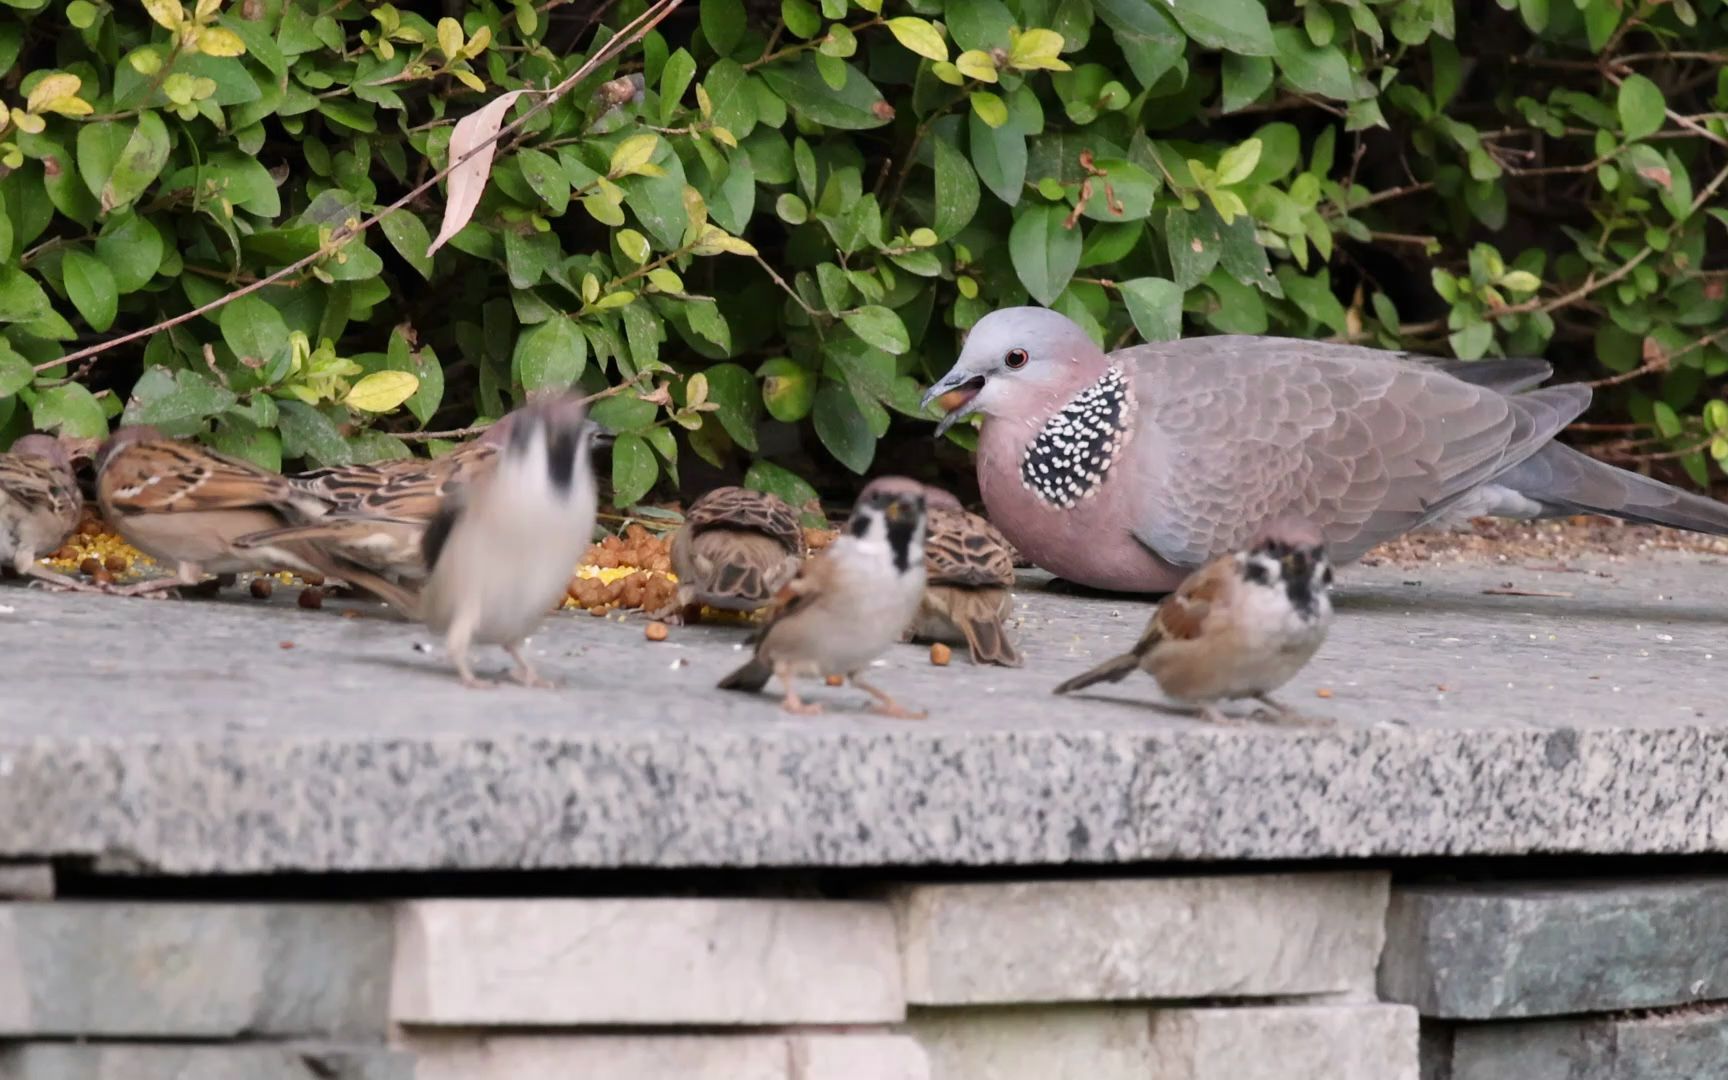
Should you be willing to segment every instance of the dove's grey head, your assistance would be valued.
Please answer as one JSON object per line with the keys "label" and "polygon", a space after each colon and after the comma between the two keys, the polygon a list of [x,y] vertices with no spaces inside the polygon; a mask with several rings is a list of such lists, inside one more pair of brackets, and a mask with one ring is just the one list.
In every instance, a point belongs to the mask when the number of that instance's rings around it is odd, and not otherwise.
{"label": "dove's grey head", "polygon": [[978,320],[967,337],[961,355],[949,372],[932,386],[923,399],[925,407],[939,398],[946,413],[937,430],[938,436],[959,420],[976,412],[991,416],[1030,416],[1067,400],[1073,393],[1100,377],[1108,366],[1108,358],[1077,323],[1054,311],[1033,306],[1000,309]]}

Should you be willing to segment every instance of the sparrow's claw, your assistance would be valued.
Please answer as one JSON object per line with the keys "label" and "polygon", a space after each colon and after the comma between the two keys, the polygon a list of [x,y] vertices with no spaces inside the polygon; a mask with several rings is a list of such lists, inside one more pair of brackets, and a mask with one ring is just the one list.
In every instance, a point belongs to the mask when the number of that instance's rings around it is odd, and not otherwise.
{"label": "sparrow's claw", "polygon": [[499,682],[495,680],[476,676],[467,672],[459,674],[460,680],[464,686],[473,689],[491,689],[498,688]]}
{"label": "sparrow's claw", "polygon": [[526,657],[520,652],[520,644],[505,646],[506,652],[516,661],[518,666],[512,673],[512,677],[524,687],[534,688],[554,689],[558,687],[558,683],[540,677]]}
{"label": "sparrow's claw", "polygon": [[129,597],[147,597],[155,599],[164,599],[166,593],[186,587],[188,583],[178,578],[165,578],[135,583],[127,586],[111,586],[106,590],[115,595]]}
{"label": "sparrow's claw", "polygon": [[876,699],[877,704],[872,707],[871,711],[881,715],[899,719],[923,719],[927,717],[927,713],[923,711],[910,710],[894,701],[887,693],[863,681],[855,674],[849,678],[853,685],[865,691]]}
{"label": "sparrow's claw", "polygon": [[825,711],[824,706],[819,703],[803,701],[793,694],[789,693],[783,700],[781,706],[783,710],[796,715],[805,716],[822,715]]}

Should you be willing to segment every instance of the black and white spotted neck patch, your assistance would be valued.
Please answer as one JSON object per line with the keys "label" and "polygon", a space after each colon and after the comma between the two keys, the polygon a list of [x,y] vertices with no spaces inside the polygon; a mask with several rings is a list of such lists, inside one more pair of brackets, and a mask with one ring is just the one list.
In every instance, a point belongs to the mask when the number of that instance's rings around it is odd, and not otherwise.
{"label": "black and white spotted neck patch", "polygon": [[1022,484],[1046,503],[1067,510],[1095,493],[1127,444],[1136,407],[1131,381],[1122,369],[1113,367],[1101,378],[1081,391],[1048,421],[1027,447],[1021,461]]}

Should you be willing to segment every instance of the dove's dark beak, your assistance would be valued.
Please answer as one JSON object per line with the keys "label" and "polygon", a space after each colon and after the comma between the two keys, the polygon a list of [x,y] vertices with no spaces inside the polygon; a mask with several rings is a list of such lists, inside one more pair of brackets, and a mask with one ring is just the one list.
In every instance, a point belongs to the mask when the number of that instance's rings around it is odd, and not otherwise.
{"label": "dove's dark beak", "polygon": [[935,402],[945,414],[939,422],[935,435],[939,438],[956,423],[977,411],[974,400],[985,384],[985,377],[981,375],[970,375],[957,369],[951,371],[928,389],[922,400],[921,405],[927,409]]}

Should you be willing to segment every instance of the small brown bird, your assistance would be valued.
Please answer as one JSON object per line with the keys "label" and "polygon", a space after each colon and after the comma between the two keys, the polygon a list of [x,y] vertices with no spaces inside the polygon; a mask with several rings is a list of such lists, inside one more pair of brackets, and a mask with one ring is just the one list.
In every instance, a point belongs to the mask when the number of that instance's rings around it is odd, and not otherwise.
{"label": "small brown bird", "polygon": [[877,490],[861,496],[842,534],[816,558],[809,561],[783,590],[770,619],[754,638],[755,653],[751,660],[717,684],[721,688],[756,693],[774,676],[786,687],[782,707],[801,716],[822,712],[821,705],[799,699],[793,680],[799,677],[843,676],[876,699],[875,711],[893,717],[920,718],[925,714],[907,710],[881,690],[863,681],[860,673],[895,642],[916,613],[925,585],[924,552],[925,497],[920,490]]}
{"label": "small brown bird", "polygon": [[1005,621],[1013,608],[1011,590],[1015,583],[1013,554],[1005,538],[986,519],[964,510],[958,499],[941,488],[889,476],[874,481],[864,490],[921,490],[928,508],[925,546],[927,585],[919,610],[904,636],[908,639],[967,645],[974,663],[1016,667],[1023,662],[1006,632]]}
{"label": "small brown bird", "polygon": [[153,428],[138,425],[114,432],[97,454],[97,491],[104,518],[133,546],[176,570],[176,577],[115,589],[123,595],[141,595],[199,582],[202,575],[287,569],[336,577],[375,594],[410,615],[415,609],[415,596],[365,569],[302,540],[242,547],[237,542],[241,537],[315,519],[328,512],[328,505],[311,493],[296,489],[284,477],[191,443],[167,439]]}
{"label": "small brown bird", "polygon": [[424,534],[424,562],[430,571],[422,594],[424,619],[430,629],[445,636],[447,651],[464,684],[475,688],[496,685],[475,677],[467,659],[471,643],[499,645],[518,663],[513,677],[526,686],[552,686],[538,677],[521,647],[561,596],[592,537],[598,504],[591,448],[597,427],[587,420],[585,399],[570,396],[530,405],[518,410],[493,467],[468,483],[453,488]]}
{"label": "small brown bird", "polygon": [[706,493],[692,504],[670,544],[671,565],[679,580],[675,600],[662,617],[677,619],[691,606],[702,605],[729,611],[754,611],[766,606],[797,573],[807,552],[798,515],[788,503],[774,495],[729,485]]}
{"label": "small brown bird", "polygon": [[77,527],[83,502],[68,453],[59,441],[47,435],[28,435],[15,440],[10,451],[0,455],[0,564],[10,565],[19,575],[31,576],[61,588],[83,591],[104,591],[38,565],[36,560],[60,547]]}
{"label": "small brown bird", "polygon": [[1054,692],[1061,695],[1104,681],[1119,681],[1137,668],[1151,674],[1165,694],[1183,705],[1199,706],[1205,719],[1227,723],[1215,702],[1254,697],[1280,718],[1293,719],[1295,714],[1268,696],[1287,682],[1313,657],[1325,639],[1333,611],[1329,595],[1333,574],[1319,530],[1305,519],[1283,518],[1266,527],[1247,550],[1217,558],[1187,579],[1159,604],[1142,638],[1132,650],[1058,686]]}

